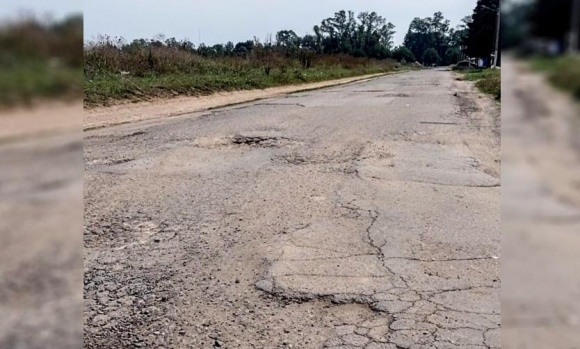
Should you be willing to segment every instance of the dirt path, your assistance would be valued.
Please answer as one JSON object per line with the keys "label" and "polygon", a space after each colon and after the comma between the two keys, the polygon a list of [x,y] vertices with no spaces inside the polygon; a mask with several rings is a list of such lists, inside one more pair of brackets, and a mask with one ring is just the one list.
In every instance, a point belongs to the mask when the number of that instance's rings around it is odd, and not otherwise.
{"label": "dirt path", "polygon": [[502,253],[507,257],[502,260],[502,340],[503,348],[548,348],[561,349],[574,348],[580,341],[580,259],[577,254],[580,243],[580,201],[579,122],[580,109],[566,96],[550,87],[539,74],[535,74],[521,64],[507,56],[502,67],[503,99],[503,136],[502,140],[503,176],[502,180],[505,187],[502,198]]}
{"label": "dirt path", "polygon": [[117,126],[85,133],[85,347],[228,348],[345,348],[387,349],[408,348],[499,348],[500,316],[499,294],[500,232],[500,153],[499,106],[445,70],[425,70],[375,79],[360,83],[295,94],[208,112]]}
{"label": "dirt path", "polygon": [[81,132],[82,128],[81,116],[83,113],[82,100],[67,102],[52,102],[43,104],[29,108],[23,108],[4,110],[0,110],[0,144],[25,138],[34,138],[61,133]]}

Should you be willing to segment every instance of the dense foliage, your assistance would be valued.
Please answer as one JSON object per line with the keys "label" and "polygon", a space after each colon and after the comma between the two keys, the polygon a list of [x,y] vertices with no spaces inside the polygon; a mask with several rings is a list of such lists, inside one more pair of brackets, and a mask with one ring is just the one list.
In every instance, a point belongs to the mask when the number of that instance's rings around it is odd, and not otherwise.
{"label": "dense foliage", "polygon": [[466,47],[465,52],[469,57],[489,58],[494,53],[496,38],[496,27],[498,18],[499,4],[499,0],[478,0],[478,1],[470,20],[467,24],[467,33],[461,43]]}
{"label": "dense foliage", "polygon": [[[420,59],[435,57],[440,57],[435,62],[446,65],[457,63],[460,58],[460,51],[459,47],[465,34],[465,25],[461,25],[456,28],[451,28],[449,20],[445,19],[441,12],[436,12],[433,17],[421,18],[414,18],[410,25],[404,40],[404,46],[410,50],[414,56]],[[431,51],[435,51],[436,55]],[[433,63],[431,61],[426,64]]]}

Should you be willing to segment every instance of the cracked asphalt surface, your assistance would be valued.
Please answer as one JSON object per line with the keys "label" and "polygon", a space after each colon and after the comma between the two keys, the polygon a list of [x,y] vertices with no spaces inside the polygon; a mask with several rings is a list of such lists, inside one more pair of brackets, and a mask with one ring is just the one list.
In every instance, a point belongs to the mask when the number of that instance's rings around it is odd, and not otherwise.
{"label": "cracked asphalt surface", "polygon": [[91,131],[85,134],[85,161],[85,348],[272,348],[467,349],[500,347],[500,118],[497,104],[445,69],[427,69],[206,112]]}

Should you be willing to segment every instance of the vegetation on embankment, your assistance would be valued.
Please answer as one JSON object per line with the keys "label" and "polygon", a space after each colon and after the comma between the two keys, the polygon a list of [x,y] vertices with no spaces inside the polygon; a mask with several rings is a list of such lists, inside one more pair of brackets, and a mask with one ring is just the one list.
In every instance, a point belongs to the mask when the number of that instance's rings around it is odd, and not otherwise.
{"label": "vegetation on embankment", "polygon": [[238,90],[259,89],[284,85],[322,81],[369,74],[390,72],[406,68],[392,60],[381,60],[340,55],[311,55],[307,57],[289,57],[283,54],[270,52],[261,55],[257,50],[251,55],[235,57],[204,57],[195,53],[164,46],[131,50],[120,49],[105,43],[100,43],[85,50],[85,83],[84,87],[86,107],[103,105],[120,100],[144,100],[154,97],[181,95],[199,96],[218,92]]}
{"label": "vegetation on embankment", "polygon": [[81,68],[83,59],[81,46],[83,39],[82,33],[83,25],[82,16],[73,16],[58,22],[47,23],[32,17],[18,20],[0,25],[0,108],[29,104],[36,99],[73,98],[80,98],[82,94],[83,77]]}
{"label": "vegetation on embankment", "polygon": [[[222,91],[243,90],[336,79],[371,74],[418,68],[417,59],[427,65],[447,65],[462,59],[462,50],[474,51],[472,56],[487,56],[493,51],[480,43],[488,36],[493,36],[493,25],[496,16],[482,15],[483,7],[494,9],[499,6],[499,0],[484,0],[476,6],[472,16],[466,16],[456,28],[451,28],[451,22],[439,11],[434,13],[432,17],[416,18],[410,24],[402,46],[394,47],[395,26],[375,12],[338,11],[332,16],[313,26],[313,33],[299,36],[292,30],[279,30],[273,39],[271,35],[262,42],[257,38],[236,43],[230,42],[209,46],[202,43],[195,45],[187,39],[181,41],[160,35],[153,39],[138,39],[128,42],[121,38],[100,37],[96,42],[87,43],[84,48],[85,106],[89,107],[109,104],[119,101],[136,101],[159,97],[183,95],[204,95]],[[481,82],[482,88],[489,89],[485,82]]]}
{"label": "vegetation on embankment", "polygon": [[558,57],[536,57],[531,59],[531,64],[532,68],[546,74],[549,81],[557,87],[569,92],[571,92],[576,99],[580,99],[580,56],[560,56]]}
{"label": "vegetation on embankment", "polygon": [[490,69],[468,68],[455,68],[452,70],[462,73],[465,80],[470,81],[474,81],[477,88],[483,92],[488,94],[492,96],[497,100],[501,100],[501,71],[498,69]]}

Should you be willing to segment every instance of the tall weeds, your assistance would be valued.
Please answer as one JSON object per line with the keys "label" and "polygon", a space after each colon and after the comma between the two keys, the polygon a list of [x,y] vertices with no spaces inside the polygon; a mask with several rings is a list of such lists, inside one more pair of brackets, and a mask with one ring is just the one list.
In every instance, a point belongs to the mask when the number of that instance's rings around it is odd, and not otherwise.
{"label": "tall weeds", "polygon": [[290,54],[286,52],[257,45],[250,51],[243,54],[237,54],[217,56],[203,56],[184,43],[168,45],[157,42],[133,43],[127,44],[123,39],[104,37],[97,41],[84,46],[85,101],[87,106],[99,105],[121,99],[144,99],[148,97],[184,94],[189,95],[198,95],[221,91],[270,87],[293,83],[310,82],[372,73],[387,72],[396,69],[397,62],[391,60],[379,60],[342,55],[323,55],[303,50]]}

